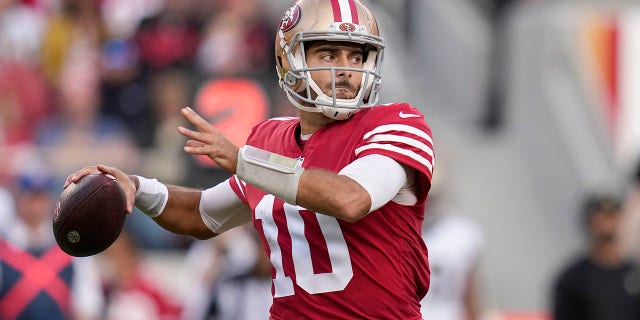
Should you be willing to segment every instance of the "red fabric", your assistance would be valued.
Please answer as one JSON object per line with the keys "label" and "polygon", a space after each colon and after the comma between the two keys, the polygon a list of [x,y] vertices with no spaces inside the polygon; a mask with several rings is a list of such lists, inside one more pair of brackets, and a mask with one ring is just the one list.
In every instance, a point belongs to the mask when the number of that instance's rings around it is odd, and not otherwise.
{"label": "red fabric", "polygon": [[[342,15],[342,14],[338,0],[331,0],[331,3],[335,22],[342,22],[344,21]],[[353,0],[348,0],[348,3],[350,8],[352,19],[352,23],[357,24],[359,23],[358,13],[356,8],[355,1]]]}
{"label": "red fabric", "polygon": [[342,21],[342,17],[340,8],[338,0],[331,0],[331,4],[333,12],[335,22],[339,22]]}
{"label": "red fabric", "polygon": [[357,9],[354,0],[349,0],[349,4],[352,16],[352,22],[355,24],[359,24],[359,21]]}
{"label": "red fabric", "polygon": [[32,141],[35,130],[39,123],[47,117],[51,111],[50,98],[50,94],[43,79],[38,72],[38,71],[30,67],[16,63],[10,64],[0,64],[0,105],[4,108],[5,116],[8,120],[0,125],[2,132],[0,136],[3,136],[4,142],[9,145],[15,145]]}
{"label": "red fabric", "polygon": [[[405,206],[390,202],[357,222],[350,223],[287,204],[250,185],[239,184],[235,177],[229,180],[233,189],[253,210],[255,227],[260,235],[264,247],[270,255],[272,264],[274,303],[271,309],[271,317],[277,319],[420,319],[420,301],[426,293],[429,285],[429,271],[426,247],[421,236],[421,231],[427,192],[430,186],[431,170],[414,158],[432,159],[431,131],[418,111],[405,104],[394,104],[360,111],[348,121],[337,121],[322,128],[313,134],[302,151],[297,144],[295,134],[299,120],[295,118],[284,118],[268,120],[257,126],[248,140],[247,144],[292,158],[304,158],[303,168],[317,168],[337,172],[357,158],[373,153],[386,155],[416,169],[420,173],[419,202],[413,206]],[[368,134],[387,124],[397,125],[418,135],[399,130],[384,132],[372,142],[374,134],[365,139]],[[424,150],[408,144],[383,141],[390,136],[394,139],[418,141],[425,146]],[[391,144],[394,148],[369,148],[356,155],[356,150],[372,143],[378,145]],[[403,149],[406,154],[396,152]]]}
{"label": "red fabric", "polygon": [[161,18],[156,18],[147,24],[142,26],[135,37],[136,42],[139,48],[139,52],[141,60],[153,68],[161,68],[181,63],[193,61],[200,39],[198,30],[194,27],[185,22],[186,26],[180,23],[172,24]]}
{"label": "red fabric", "polygon": [[609,126],[610,134],[613,137],[616,130],[616,120],[620,109],[619,98],[619,49],[619,37],[620,39],[618,20],[613,18],[607,28],[606,46],[610,51],[606,57],[608,60],[604,62],[607,67],[605,77],[608,100],[606,114],[607,112],[607,125]]}

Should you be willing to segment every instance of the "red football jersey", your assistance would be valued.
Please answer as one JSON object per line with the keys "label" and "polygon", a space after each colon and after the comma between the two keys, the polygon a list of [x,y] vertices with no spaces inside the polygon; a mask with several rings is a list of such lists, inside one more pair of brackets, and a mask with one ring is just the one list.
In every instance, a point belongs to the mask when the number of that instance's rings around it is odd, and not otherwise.
{"label": "red football jersey", "polygon": [[426,247],[421,235],[425,204],[431,180],[434,159],[431,132],[421,113],[407,104],[391,104],[362,110],[346,121],[336,121],[316,131],[301,150],[296,141],[296,128],[299,123],[299,118],[278,118],[268,120],[256,126],[248,139],[247,144],[292,158],[303,158],[303,168],[316,168],[337,172],[356,159],[369,154],[382,154],[414,168],[418,173],[418,203],[412,206],[401,205],[391,201],[354,224],[289,204],[253,186],[245,184],[236,177],[229,180],[234,191],[252,209],[254,225],[271,260],[273,276],[271,318],[277,320],[302,319],[421,319],[420,304],[429,287],[429,270]]}

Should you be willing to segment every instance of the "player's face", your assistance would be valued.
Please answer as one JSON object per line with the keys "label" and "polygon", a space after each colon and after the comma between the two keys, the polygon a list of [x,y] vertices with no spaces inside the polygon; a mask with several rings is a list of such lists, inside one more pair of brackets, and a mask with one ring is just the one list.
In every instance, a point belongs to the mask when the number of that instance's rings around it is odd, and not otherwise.
{"label": "player's face", "polygon": [[590,232],[594,240],[601,242],[610,242],[615,240],[616,233],[618,229],[620,220],[619,213],[615,212],[601,211],[596,213],[591,217],[590,228]]}
{"label": "player's face", "polygon": [[[339,42],[319,41],[312,44],[306,54],[308,68],[323,67],[325,68],[334,67],[363,68],[363,54],[362,45],[345,42]],[[359,90],[361,82],[363,76],[362,72],[345,70],[334,70],[336,94],[336,98],[343,99],[351,99],[355,98]],[[325,94],[331,97],[333,94],[331,70],[311,71],[311,76]]]}

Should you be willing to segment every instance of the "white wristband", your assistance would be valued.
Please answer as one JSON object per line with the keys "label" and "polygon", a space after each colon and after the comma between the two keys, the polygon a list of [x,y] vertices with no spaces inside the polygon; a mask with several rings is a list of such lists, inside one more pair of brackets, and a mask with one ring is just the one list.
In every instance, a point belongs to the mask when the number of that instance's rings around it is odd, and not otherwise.
{"label": "white wristband", "polygon": [[139,176],[138,175],[139,185],[135,197],[135,206],[145,214],[152,218],[158,217],[164,209],[168,201],[168,190],[166,186],[155,179],[149,179]]}
{"label": "white wristband", "polygon": [[247,145],[239,149],[236,175],[242,180],[291,204],[296,204],[296,200],[299,180],[301,175],[304,170],[302,167],[302,161],[287,157]]}

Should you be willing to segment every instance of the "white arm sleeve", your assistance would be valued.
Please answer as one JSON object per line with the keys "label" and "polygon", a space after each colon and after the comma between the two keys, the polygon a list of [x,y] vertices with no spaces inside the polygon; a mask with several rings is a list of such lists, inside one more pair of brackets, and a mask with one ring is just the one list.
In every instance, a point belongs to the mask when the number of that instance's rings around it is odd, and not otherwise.
{"label": "white arm sleeve", "polygon": [[206,226],[215,233],[219,234],[232,228],[251,221],[251,209],[240,200],[231,187],[228,180],[227,180],[211,188],[202,191],[199,207],[200,214]]}
{"label": "white arm sleeve", "polygon": [[414,199],[416,193],[414,184],[415,170],[409,167],[404,166],[390,157],[376,154],[373,154],[357,159],[342,169],[338,174],[347,176],[354,180],[364,188],[370,195],[372,204],[369,212],[377,210],[389,201],[399,199],[396,202],[403,204],[415,204],[415,201],[406,201],[407,196],[404,194],[409,192],[409,198]]}

